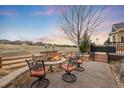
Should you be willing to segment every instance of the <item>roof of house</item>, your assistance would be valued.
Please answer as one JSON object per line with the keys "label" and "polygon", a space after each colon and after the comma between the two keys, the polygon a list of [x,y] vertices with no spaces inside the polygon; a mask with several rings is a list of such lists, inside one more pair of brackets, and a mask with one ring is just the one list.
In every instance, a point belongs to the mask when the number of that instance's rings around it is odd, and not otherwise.
{"label": "roof of house", "polygon": [[114,32],[118,30],[124,30],[124,22],[121,23],[113,24],[112,29],[111,33],[112,32]]}
{"label": "roof of house", "polygon": [[120,29],[124,28],[124,22],[121,23],[113,24],[116,28],[116,29]]}

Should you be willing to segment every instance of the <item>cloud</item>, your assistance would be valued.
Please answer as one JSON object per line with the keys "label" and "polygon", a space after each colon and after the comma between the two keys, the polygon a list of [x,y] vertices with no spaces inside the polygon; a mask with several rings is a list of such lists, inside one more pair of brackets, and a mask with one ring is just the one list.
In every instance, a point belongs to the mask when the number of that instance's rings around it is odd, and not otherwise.
{"label": "cloud", "polygon": [[51,9],[49,9],[45,11],[37,11],[33,12],[33,15],[50,15],[54,13],[55,12]]}
{"label": "cloud", "polygon": [[0,15],[12,15],[17,14],[16,11],[10,10],[0,10]]}
{"label": "cloud", "polygon": [[[101,31],[98,32],[98,31],[94,33],[91,37],[92,42],[99,43],[99,44],[103,44],[108,38],[109,32]],[[98,38],[100,40],[95,40]]]}
{"label": "cloud", "polygon": [[45,10],[41,10],[32,12],[33,15],[51,15],[55,13],[59,13],[63,11],[65,7],[66,6],[45,6],[48,8]]}
{"label": "cloud", "polygon": [[[74,43],[73,43],[65,37],[67,36],[63,34],[55,34],[53,35],[47,35],[37,39],[36,41],[41,41],[45,43],[59,44],[63,44],[74,45]],[[97,43],[102,44],[108,39],[108,35],[109,33],[108,32],[104,32],[100,31],[99,33],[98,31],[94,33],[91,37],[92,42],[93,42]],[[96,40],[98,37],[99,40],[98,41]]]}
{"label": "cloud", "polygon": [[48,9],[44,10],[35,11],[31,14],[36,15],[52,15],[55,11],[53,7],[52,6],[50,7],[50,6],[46,8]]}
{"label": "cloud", "polygon": [[37,40],[37,41],[41,41],[45,43],[59,44],[70,44],[68,45],[74,44],[69,40],[67,40],[65,35],[59,34],[53,34],[55,35],[50,35],[44,36],[38,39]]}

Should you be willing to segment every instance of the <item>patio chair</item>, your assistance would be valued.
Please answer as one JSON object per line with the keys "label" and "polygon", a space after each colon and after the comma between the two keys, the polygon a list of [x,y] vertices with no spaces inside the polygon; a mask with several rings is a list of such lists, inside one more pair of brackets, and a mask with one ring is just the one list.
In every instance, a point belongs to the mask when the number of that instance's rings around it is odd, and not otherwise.
{"label": "patio chair", "polygon": [[61,68],[65,70],[66,73],[62,75],[62,79],[67,82],[72,82],[76,81],[77,77],[73,74],[71,72],[75,70],[76,67],[74,63],[75,62],[73,58],[69,58],[68,63],[64,64],[61,65]]}
{"label": "patio chair", "polygon": [[30,72],[30,76],[33,77],[37,77],[38,79],[34,81],[31,85],[31,88],[36,87],[36,88],[40,87],[44,88],[48,87],[49,83],[49,80],[45,78],[47,71],[48,73],[48,68],[45,67],[44,62],[43,60],[26,60],[27,63],[29,67]]}

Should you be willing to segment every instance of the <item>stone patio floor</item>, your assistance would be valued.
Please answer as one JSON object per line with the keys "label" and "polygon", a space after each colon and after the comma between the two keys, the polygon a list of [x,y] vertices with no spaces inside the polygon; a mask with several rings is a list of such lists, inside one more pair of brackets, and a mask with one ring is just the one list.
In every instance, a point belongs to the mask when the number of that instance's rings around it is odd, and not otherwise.
{"label": "stone patio floor", "polygon": [[[85,69],[85,71],[83,72],[74,71],[71,73],[73,73],[77,76],[77,80],[75,82],[71,83],[64,82],[62,79],[62,76],[65,72],[63,70],[61,71],[48,73],[46,76],[47,79],[49,79],[49,83],[50,83],[48,87],[49,88],[115,88],[117,87],[114,79],[108,64],[106,63],[99,62],[95,62],[89,61],[91,62],[86,62],[82,65]],[[36,78],[32,78],[26,82],[22,87],[23,88],[29,88],[31,84]]]}

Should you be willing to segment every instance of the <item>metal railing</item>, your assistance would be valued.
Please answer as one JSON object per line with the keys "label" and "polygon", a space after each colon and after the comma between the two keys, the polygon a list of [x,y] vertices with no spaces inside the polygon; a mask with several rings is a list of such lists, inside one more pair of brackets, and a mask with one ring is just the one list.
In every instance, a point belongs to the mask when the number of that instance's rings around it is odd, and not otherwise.
{"label": "metal railing", "polygon": [[91,45],[91,50],[93,58],[93,61],[95,61],[95,53],[98,52],[102,52],[106,53],[106,54],[108,57],[107,61],[108,61],[109,64],[109,51],[108,48],[110,47],[105,46],[101,46],[95,45],[95,43],[94,43],[92,44]]}
{"label": "metal railing", "polygon": [[110,55],[113,54],[121,56],[124,56],[124,42],[109,42],[105,45],[101,46],[95,45],[95,43],[91,44],[91,50],[93,57],[93,62],[95,59],[95,52],[105,52],[107,54],[108,58],[108,64],[110,60]]}
{"label": "metal railing", "polygon": [[115,48],[116,50],[115,54],[120,55],[124,55],[124,42],[108,42],[107,46],[110,46]]}

